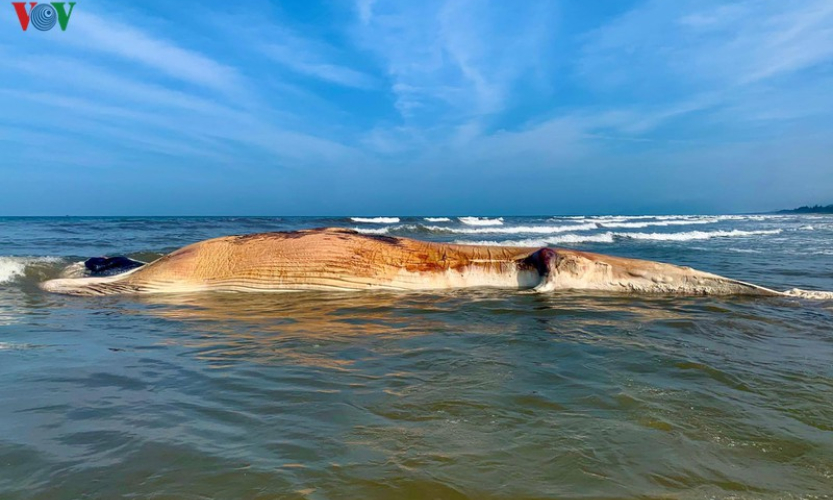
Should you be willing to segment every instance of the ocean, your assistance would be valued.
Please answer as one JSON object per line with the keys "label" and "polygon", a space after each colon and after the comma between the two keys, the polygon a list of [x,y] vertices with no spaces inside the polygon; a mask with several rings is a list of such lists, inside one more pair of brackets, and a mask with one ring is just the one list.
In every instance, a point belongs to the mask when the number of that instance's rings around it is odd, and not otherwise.
{"label": "ocean", "polygon": [[777,289],[833,290],[833,215],[670,215],[662,216],[482,217],[89,217],[0,218],[0,499],[271,499],[276,498],[449,499],[530,498],[819,499],[833,496],[833,301],[786,298],[666,296],[566,292],[539,294],[492,290],[468,290],[443,293],[364,293],[208,294],[84,298],[45,294],[36,285],[91,256],[118,255],[149,261],[186,244],[222,235],[331,226],[354,228],[362,232],[456,243],[557,246],[676,263]]}

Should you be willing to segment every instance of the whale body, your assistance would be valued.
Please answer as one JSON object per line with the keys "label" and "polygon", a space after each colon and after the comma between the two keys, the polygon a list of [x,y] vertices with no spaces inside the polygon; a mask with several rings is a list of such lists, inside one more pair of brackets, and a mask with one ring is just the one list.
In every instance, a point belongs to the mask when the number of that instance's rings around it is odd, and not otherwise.
{"label": "whale body", "polygon": [[124,294],[177,293],[212,291],[235,292],[267,292],[313,290],[439,290],[482,287],[537,291],[578,290],[705,295],[749,295],[772,296],[796,295],[833,299],[831,292],[779,291],[676,265],[556,248],[464,245],[428,242],[404,238],[362,234],[349,229],[325,228],[290,232],[277,232],[215,238],[181,248],[151,263],[114,276],[50,280],[40,284],[45,291],[86,296]]}

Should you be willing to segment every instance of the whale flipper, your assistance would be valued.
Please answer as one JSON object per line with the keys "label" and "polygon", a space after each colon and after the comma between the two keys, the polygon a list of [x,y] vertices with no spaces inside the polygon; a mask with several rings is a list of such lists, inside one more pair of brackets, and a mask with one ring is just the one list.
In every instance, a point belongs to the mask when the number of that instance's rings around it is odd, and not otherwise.
{"label": "whale flipper", "polygon": [[143,287],[127,283],[119,282],[124,278],[124,273],[116,276],[56,279],[47,281],[41,284],[42,289],[49,292],[72,295],[85,296],[95,296],[125,294],[135,294],[144,292]]}

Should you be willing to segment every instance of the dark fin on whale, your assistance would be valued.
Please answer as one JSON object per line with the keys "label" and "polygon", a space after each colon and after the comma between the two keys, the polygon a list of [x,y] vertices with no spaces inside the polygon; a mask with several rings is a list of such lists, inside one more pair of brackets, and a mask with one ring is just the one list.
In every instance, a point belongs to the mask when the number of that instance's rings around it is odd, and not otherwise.
{"label": "dark fin on whale", "polygon": [[89,271],[91,276],[98,277],[114,276],[145,265],[145,263],[133,260],[123,256],[115,257],[96,257],[88,259],[84,264]]}

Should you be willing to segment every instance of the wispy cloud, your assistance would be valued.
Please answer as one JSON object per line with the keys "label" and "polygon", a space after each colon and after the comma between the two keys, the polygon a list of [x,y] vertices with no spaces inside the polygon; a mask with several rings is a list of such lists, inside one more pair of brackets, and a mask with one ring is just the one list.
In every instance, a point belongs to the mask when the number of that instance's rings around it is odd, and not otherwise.
{"label": "wispy cloud", "polygon": [[186,49],[161,37],[152,35],[140,29],[115,20],[111,16],[106,19],[94,13],[82,12],[75,15],[72,20],[72,36],[67,38],[67,42],[79,45],[90,51],[110,54],[136,62],[171,77],[185,82],[226,92],[239,91],[242,80],[235,68],[218,62],[196,51]]}
{"label": "wispy cloud", "polygon": [[372,88],[375,84],[374,78],[360,71],[332,62],[338,59],[336,49],[322,44],[309,41],[286,32],[277,35],[273,33],[270,36],[271,42],[261,47],[265,54],[273,60],[296,72],[335,84],[364,89]]}
{"label": "wispy cloud", "polygon": [[379,1],[372,3],[372,17],[367,2],[359,2],[360,23],[356,30],[356,37],[359,43],[379,57],[393,81],[392,90],[396,96],[396,106],[404,118],[418,118],[463,119],[503,111],[515,82],[548,64],[551,13],[551,8],[544,2],[528,2],[504,6],[463,0],[452,0],[445,2],[432,1],[407,4]]}
{"label": "wispy cloud", "polygon": [[[822,0],[815,0],[796,5],[776,1],[762,0],[725,5],[706,2],[673,3],[650,1],[582,37],[585,42],[576,65],[579,77],[591,87],[635,100],[663,100],[672,107],[692,112],[707,108],[740,95],[739,90],[778,77],[782,78],[827,62],[833,57],[833,5]],[[782,89],[789,92],[789,84]]]}

